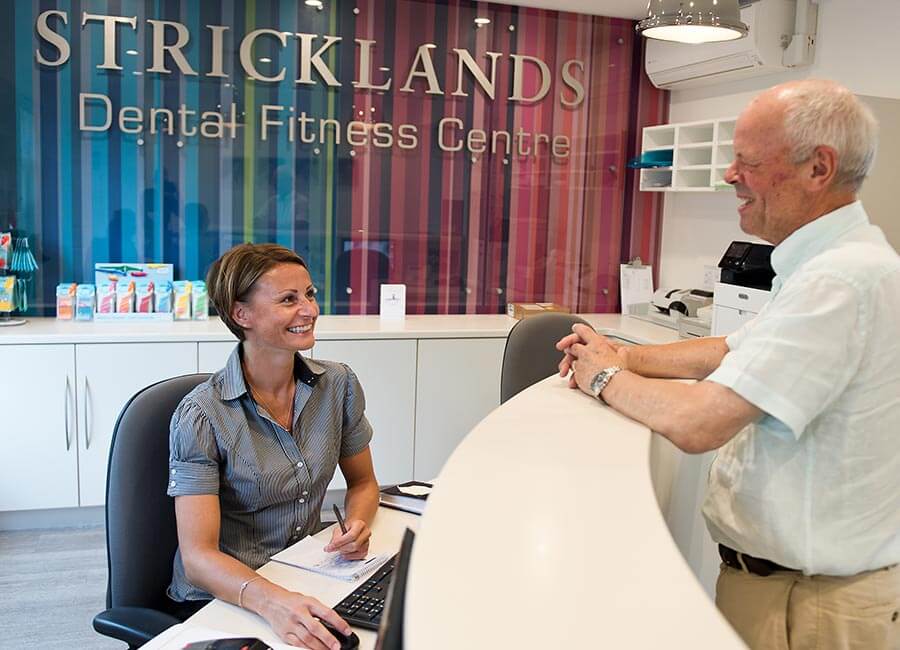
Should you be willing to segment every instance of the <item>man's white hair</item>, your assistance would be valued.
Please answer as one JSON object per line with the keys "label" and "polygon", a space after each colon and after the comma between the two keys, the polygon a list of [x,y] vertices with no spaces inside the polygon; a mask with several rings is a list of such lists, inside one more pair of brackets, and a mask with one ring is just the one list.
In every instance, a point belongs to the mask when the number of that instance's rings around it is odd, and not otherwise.
{"label": "man's white hair", "polygon": [[817,146],[829,146],[837,152],[838,164],[834,186],[857,191],[868,174],[876,156],[878,124],[870,109],[846,88],[834,82],[822,80],[805,80],[786,84],[777,93],[786,102],[784,128],[788,145],[792,153],[792,160],[796,165],[809,159]]}

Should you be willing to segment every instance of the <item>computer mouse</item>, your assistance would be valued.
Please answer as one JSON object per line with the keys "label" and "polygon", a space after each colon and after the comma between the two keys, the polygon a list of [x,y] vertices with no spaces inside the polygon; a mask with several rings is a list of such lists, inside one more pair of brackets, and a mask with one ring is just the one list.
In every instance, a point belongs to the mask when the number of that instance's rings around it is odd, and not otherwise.
{"label": "computer mouse", "polygon": [[321,624],[341,643],[340,648],[342,650],[356,650],[359,646],[359,637],[353,632],[346,636],[334,628],[327,622],[320,619]]}

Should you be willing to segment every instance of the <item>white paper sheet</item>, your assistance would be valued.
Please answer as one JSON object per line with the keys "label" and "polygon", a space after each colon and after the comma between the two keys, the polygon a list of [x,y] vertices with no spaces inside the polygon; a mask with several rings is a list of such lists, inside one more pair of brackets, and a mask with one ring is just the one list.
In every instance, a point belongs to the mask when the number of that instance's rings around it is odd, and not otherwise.
{"label": "white paper sheet", "polygon": [[620,279],[621,287],[620,296],[622,306],[621,310],[623,314],[629,314],[629,306],[651,302],[653,291],[652,266],[633,266],[629,264],[621,264],[620,269]]}
{"label": "white paper sheet", "polygon": [[311,536],[305,538],[271,557],[272,560],[331,577],[349,581],[354,580],[359,580],[375,571],[390,558],[389,554],[376,555],[363,560],[346,560],[337,552],[331,553],[325,552],[323,541]]}
{"label": "white paper sheet", "polygon": [[415,496],[420,496],[430,494],[432,487],[417,485],[401,485],[403,484],[397,486],[398,490],[403,493]]}

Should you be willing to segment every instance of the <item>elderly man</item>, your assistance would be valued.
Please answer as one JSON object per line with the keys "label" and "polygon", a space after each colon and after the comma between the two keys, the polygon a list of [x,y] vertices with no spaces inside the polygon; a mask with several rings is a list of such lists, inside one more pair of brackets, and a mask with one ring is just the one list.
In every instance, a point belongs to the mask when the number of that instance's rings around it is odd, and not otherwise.
{"label": "elderly man", "polygon": [[[711,471],[703,512],[723,560],[715,602],[751,648],[900,648],[900,386],[900,259],[877,227],[871,225],[856,195],[874,158],[877,128],[872,115],[848,90],[831,82],[808,80],[776,86],[757,97],[737,120],[734,141],[735,159],[725,178],[737,191],[741,229],[776,245],[771,260],[776,273],[770,302],[755,319],[727,338],[706,338],[659,346],[618,348],[580,324],[556,346],[567,353],[560,365],[561,376],[573,371],[569,382],[664,436],[689,454],[719,449]],[[669,382],[659,378],[693,378],[697,383]]]}

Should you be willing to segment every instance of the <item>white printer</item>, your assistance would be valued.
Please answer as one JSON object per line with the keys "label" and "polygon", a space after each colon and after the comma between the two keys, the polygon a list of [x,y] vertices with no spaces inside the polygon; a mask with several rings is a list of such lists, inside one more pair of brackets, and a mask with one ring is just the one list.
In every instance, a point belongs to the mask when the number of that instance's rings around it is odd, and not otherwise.
{"label": "white printer", "polygon": [[713,301],[713,313],[711,333],[714,336],[728,335],[756,316],[770,297],[771,282],[775,274],[769,261],[773,249],[772,245],[738,241],[734,241],[729,246],[719,263],[721,282],[715,283]]}

